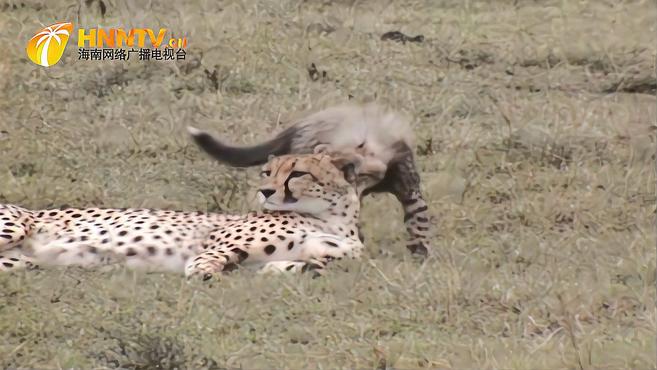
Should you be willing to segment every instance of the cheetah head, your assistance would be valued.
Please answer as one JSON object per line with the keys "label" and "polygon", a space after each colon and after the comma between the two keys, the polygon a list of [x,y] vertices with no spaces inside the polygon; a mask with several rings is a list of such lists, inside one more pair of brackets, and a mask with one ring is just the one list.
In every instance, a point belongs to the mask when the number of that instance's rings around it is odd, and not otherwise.
{"label": "cheetah head", "polygon": [[348,203],[359,202],[357,187],[358,172],[363,158],[353,154],[326,154],[323,148],[318,148],[314,154],[294,155],[285,155],[277,157],[270,157],[269,161],[263,166],[261,174],[262,180],[258,193],[259,200],[263,207],[268,210],[291,211],[317,215],[337,205]]}

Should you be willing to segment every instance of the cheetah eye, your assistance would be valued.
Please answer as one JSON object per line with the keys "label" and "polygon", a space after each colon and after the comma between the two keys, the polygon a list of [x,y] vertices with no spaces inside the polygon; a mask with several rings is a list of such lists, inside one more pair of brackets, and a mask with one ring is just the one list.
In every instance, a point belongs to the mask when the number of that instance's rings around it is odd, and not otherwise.
{"label": "cheetah eye", "polygon": [[292,178],[299,177],[306,175],[310,175],[310,173],[301,171],[292,171],[288,177],[288,179]]}
{"label": "cheetah eye", "polygon": [[260,172],[260,175],[262,178],[269,177],[271,173],[271,171],[267,170]]}
{"label": "cheetah eye", "polygon": [[301,171],[292,171],[288,176],[287,180],[289,181],[289,180],[293,178],[300,177],[307,175],[311,176],[314,181],[319,181],[316,176],[315,177],[312,173]]}

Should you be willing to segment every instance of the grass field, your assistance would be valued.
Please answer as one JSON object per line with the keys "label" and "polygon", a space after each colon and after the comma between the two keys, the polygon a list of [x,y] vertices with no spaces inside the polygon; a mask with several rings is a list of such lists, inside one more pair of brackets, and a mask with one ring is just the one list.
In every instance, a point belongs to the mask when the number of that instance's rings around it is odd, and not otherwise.
{"label": "grass field", "polygon": [[[5,368],[286,368],[365,368],[644,369],[656,367],[655,149],[656,137],[655,61],[657,5],[648,1],[390,1],[360,0],[143,2],[144,9],[124,0],[50,1],[0,0],[0,41],[0,201],[35,208],[62,206],[155,207],[236,212],[256,208],[253,191],[259,171],[224,168],[199,151],[184,134],[186,124],[208,129],[235,143],[253,143],[284,127],[290,114],[348,100],[384,102],[415,117],[418,160],[435,227],[434,256],[422,264],[406,254],[401,212],[392,196],[366,197],[363,217],[369,255],[363,261],[336,265],[325,279],[302,276],[262,277],[242,270],[214,283],[189,282],[177,275],[140,273],[119,269],[92,272],[74,268],[14,273],[0,276],[0,367]],[[25,57],[25,43],[41,26],[64,20],[74,21],[75,27],[164,27],[189,38],[186,61],[79,61],[74,37],[60,63],[52,68],[37,67]],[[381,41],[382,33],[396,30],[425,37],[422,43]],[[308,69],[313,62],[319,72],[311,79]]]}

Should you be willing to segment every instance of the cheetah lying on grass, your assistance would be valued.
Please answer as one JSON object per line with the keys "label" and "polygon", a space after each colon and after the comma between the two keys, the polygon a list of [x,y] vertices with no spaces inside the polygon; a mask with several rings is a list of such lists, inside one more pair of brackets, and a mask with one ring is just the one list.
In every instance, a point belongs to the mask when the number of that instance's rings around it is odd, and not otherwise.
{"label": "cheetah lying on grass", "polygon": [[236,215],[144,209],[126,209],[74,208],[33,211],[11,205],[0,205],[0,271],[48,265],[78,265],[91,267],[109,263],[123,262],[127,267],[183,272],[188,276],[199,276],[207,278],[242,264],[256,265],[263,271],[321,271],[330,260],[360,256],[363,246],[358,237],[359,198],[354,184],[361,157],[334,157],[321,153],[303,155],[290,155],[272,158],[263,166],[261,186],[257,195],[266,211]]}
{"label": "cheetah lying on grass", "polygon": [[413,134],[408,121],[404,116],[377,104],[370,103],[365,105],[350,104],[335,106],[302,117],[292,122],[290,126],[269,140],[253,146],[239,147],[228,145],[206,132],[193,128],[189,128],[190,135],[200,147],[216,159],[231,166],[246,167],[262,164],[267,161],[268,155],[298,154],[311,153],[319,146],[326,146],[331,152],[342,153],[356,153],[364,158],[358,181],[360,195],[365,196],[371,193],[392,193],[403,207],[405,224],[409,238],[406,246],[414,255],[427,256],[431,250],[429,238],[430,228],[428,206],[421,192],[419,175],[413,153]]}

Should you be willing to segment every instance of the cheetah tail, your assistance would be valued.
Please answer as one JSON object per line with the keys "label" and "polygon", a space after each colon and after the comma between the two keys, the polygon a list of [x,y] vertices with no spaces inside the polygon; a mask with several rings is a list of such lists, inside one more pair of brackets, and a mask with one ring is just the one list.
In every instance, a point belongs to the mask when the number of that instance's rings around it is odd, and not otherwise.
{"label": "cheetah tail", "polygon": [[290,153],[292,141],[296,131],[294,127],[289,128],[283,131],[270,140],[256,145],[244,147],[229,146],[218,140],[208,133],[192,127],[187,127],[188,131],[192,137],[195,143],[214,158],[230,166],[237,167],[248,167],[266,163],[270,155],[281,155]]}

